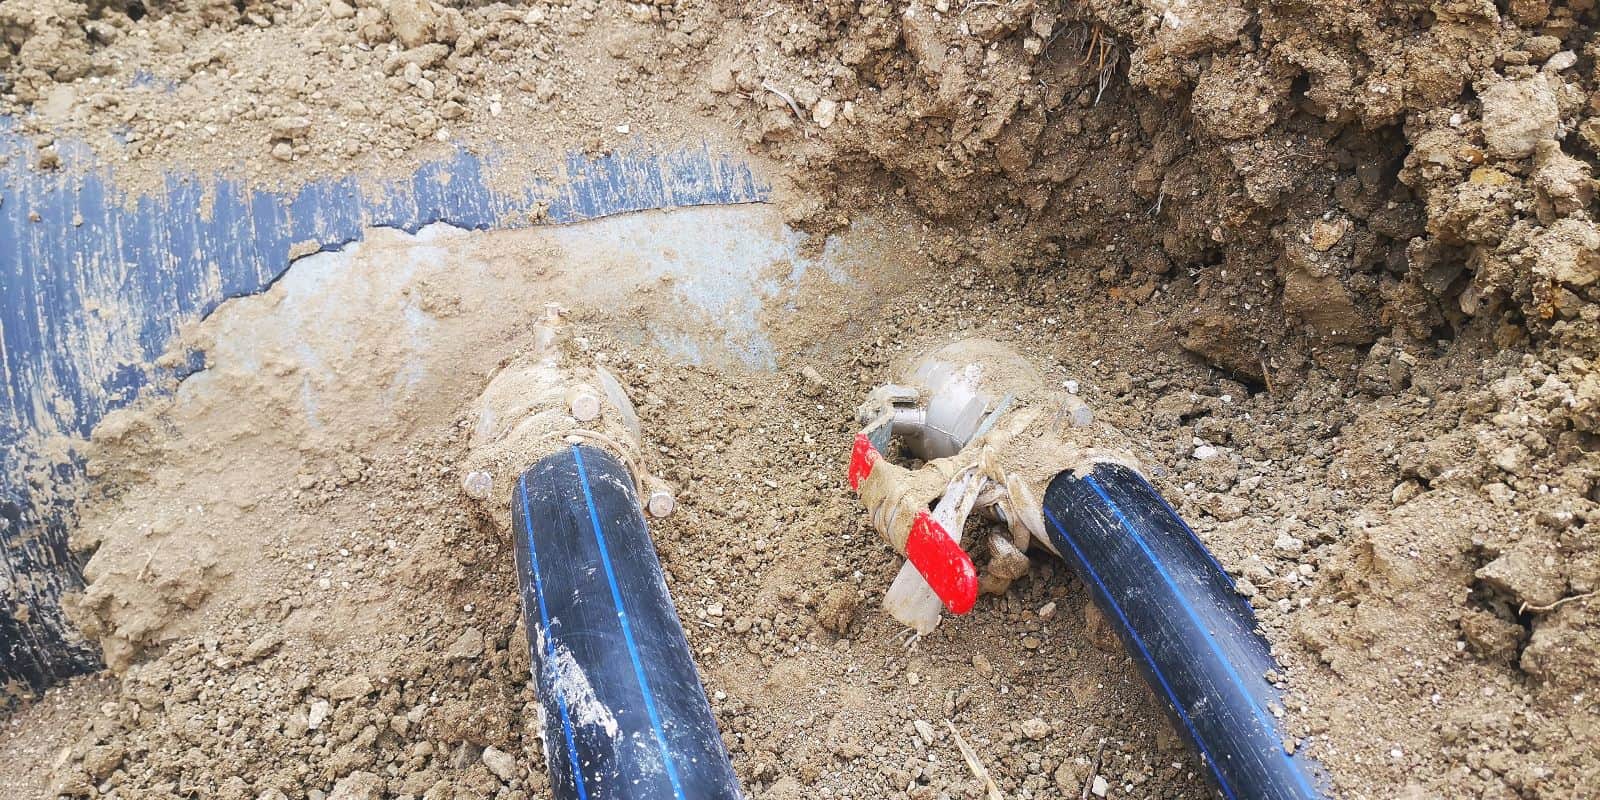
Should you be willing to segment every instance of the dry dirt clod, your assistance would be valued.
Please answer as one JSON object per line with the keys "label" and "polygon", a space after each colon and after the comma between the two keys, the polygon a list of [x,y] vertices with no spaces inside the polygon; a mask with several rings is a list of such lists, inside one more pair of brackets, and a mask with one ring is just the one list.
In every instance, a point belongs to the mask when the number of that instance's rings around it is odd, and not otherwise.
{"label": "dry dirt clod", "polygon": [[329,697],[335,701],[349,700],[368,695],[374,690],[374,686],[370,678],[365,675],[357,674],[338,680],[328,687],[327,692]]}
{"label": "dry dirt clod", "polygon": [[306,116],[288,116],[274,119],[270,126],[271,132],[275,138],[293,140],[302,139],[310,133],[312,126],[312,121]]}
{"label": "dry dirt clod", "polygon": [[362,771],[355,771],[337,781],[332,790],[327,796],[327,800],[379,800],[383,797],[384,781],[373,773]]}
{"label": "dry dirt clod", "polygon": [[1505,158],[1521,158],[1531,155],[1540,142],[1554,139],[1559,130],[1560,116],[1554,81],[1543,75],[1532,78],[1495,82],[1479,94],[1483,105],[1483,132],[1490,154]]}

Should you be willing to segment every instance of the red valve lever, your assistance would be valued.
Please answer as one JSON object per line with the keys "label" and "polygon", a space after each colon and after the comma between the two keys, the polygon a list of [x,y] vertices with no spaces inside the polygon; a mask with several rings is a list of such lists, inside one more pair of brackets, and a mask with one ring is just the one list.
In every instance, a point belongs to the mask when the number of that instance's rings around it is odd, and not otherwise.
{"label": "red valve lever", "polygon": [[851,458],[848,470],[848,479],[852,490],[859,490],[860,482],[869,476],[878,457],[877,452],[865,434],[857,434],[852,450]]}
{"label": "red valve lever", "polygon": [[975,604],[978,593],[978,578],[976,569],[970,557],[930,514],[920,511],[914,520],[906,542],[906,556],[950,612],[958,615],[967,613]]}

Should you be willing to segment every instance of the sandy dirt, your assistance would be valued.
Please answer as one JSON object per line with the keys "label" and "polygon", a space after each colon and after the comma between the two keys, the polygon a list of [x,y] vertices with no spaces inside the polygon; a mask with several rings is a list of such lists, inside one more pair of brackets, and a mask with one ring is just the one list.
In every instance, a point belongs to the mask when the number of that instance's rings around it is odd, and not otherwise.
{"label": "sandy dirt", "polygon": [[[681,295],[638,252],[609,255],[603,285],[559,229],[413,242],[375,231],[348,268],[303,261],[268,294],[227,304],[188,338],[209,362],[171,397],[108,419],[95,434],[95,490],[76,538],[92,579],[73,614],[105,649],[114,677],[63,687],[13,713],[0,736],[0,781],[24,796],[541,797],[544,785],[507,546],[459,490],[469,405],[501,363],[528,348],[526,323],[548,298],[568,303],[595,352],[636,390],[653,469],[680,487],[680,513],[654,527],[659,549],[740,776],[753,797],[981,797],[943,722],[974,744],[1008,798],[1076,796],[1099,773],[1111,797],[1204,797],[1210,792],[1071,576],[1053,560],[905,652],[876,604],[897,566],[842,483],[853,407],[904,355],[977,334],[1016,346],[1052,381],[1078,380],[1084,398],[1123,434],[1253,602],[1281,662],[1290,727],[1348,797],[1572,798],[1598,795],[1600,543],[1596,536],[1600,248],[1592,173],[1600,138],[1591,0],[1275,3],[1180,0],[802,3],[545,3],[448,7],[417,0],[362,3],[112,4],[0,0],[7,103],[39,145],[37,166],[59,169],[56,139],[83,139],[135,187],[170,169],[220,164],[259,183],[291,183],[352,168],[385,175],[458,146],[518,154],[703,139],[742,142],[779,183],[776,209],[742,224],[791,225],[844,243],[837,276],[812,269],[751,310],[683,320]],[[745,361],[749,340],[720,340],[697,357],[660,331],[749,330],[758,321],[771,364]],[[329,285],[382,311],[366,320],[285,296]],[[266,321],[325,343],[309,351],[251,334]]]}

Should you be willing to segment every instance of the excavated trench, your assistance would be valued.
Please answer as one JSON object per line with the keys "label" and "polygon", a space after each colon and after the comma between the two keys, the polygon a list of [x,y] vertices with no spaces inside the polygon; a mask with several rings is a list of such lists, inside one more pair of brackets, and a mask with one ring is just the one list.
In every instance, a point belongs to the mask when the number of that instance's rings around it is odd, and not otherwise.
{"label": "excavated trench", "polygon": [[527,322],[551,299],[569,305],[585,344],[636,391],[653,469],[679,487],[679,513],[651,530],[737,774],[752,797],[983,796],[955,741],[968,742],[1005,796],[1208,796],[1210,790],[1077,579],[1057,560],[1036,557],[1026,577],[904,651],[877,605],[897,566],[842,482],[856,404],[904,355],[971,335],[1004,341],[1118,427],[1254,608],[1277,659],[1283,723],[1346,797],[1575,797],[1600,793],[1593,752],[1600,544],[1587,525],[1596,511],[1600,240],[1595,221],[1595,9],[1590,1],[1268,4],[1218,0],[944,3],[547,3],[451,7],[409,3],[153,8],[136,16],[42,1],[6,3],[18,135],[33,138],[8,169],[51,168],[69,136],[114,159],[129,190],[160,192],[165,170],[235,162],[244,182],[289,184],[353,170],[392,176],[456,143],[507,155],[496,189],[533,179],[552,141],[603,154],[646,144],[739,143],[772,189],[761,205],[660,212],[514,231],[369,232],[354,248],[298,261],[268,293],[227,302],[182,339],[208,358],[173,394],[105,417],[86,450],[94,479],[72,536],[89,584],[68,606],[113,670],[21,706],[0,735],[0,782],[26,793],[243,796],[540,796],[547,788],[508,544],[461,496],[468,404],[502,363],[529,347]]}

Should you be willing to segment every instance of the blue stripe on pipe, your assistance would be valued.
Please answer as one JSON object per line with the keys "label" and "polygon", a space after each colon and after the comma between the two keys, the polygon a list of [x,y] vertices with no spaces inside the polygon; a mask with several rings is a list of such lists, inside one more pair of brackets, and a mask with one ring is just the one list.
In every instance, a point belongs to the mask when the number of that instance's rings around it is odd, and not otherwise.
{"label": "blue stripe on pipe", "polygon": [[[1135,527],[1126,518],[1120,509],[1091,475],[1085,475],[1082,479],[1107,505],[1171,590],[1180,607],[1182,607],[1197,630],[1201,631],[1204,639],[1236,687],[1247,699],[1251,709],[1264,730],[1276,730],[1276,725],[1260,706],[1254,693],[1249,690],[1229,659],[1218,646],[1210,629],[1206,626],[1178,588],[1175,581],[1155,556]],[[1273,748],[1290,766],[1289,771],[1305,797],[1319,797],[1318,793],[1312,789],[1299,769],[1281,749]]]}
{"label": "blue stripe on pipe", "polygon": [[1144,487],[1148,489],[1161,505],[1182,528],[1192,542],[1198,546],[1200,550],[1227,582],[1229,586],[1236,586],[1232,577],[1214,556],[1210,550],[1187,523],[1165,499],[1164,495],[1159,491],[1141,474],[1136,470],[1128,470]]}
{"label": "blue stripe on pipe", "polygon": [[608,552],[607,546],[592,495],[580,447],[574,444],[572,447],[585,499],[597,542],[602,565],[607,578],[617,615],[655,737],[660,748],[664,765],[677,800],[686,800],[677,772],[666,741],[663,728],[630,626]]}
{"label": "blue stripe on pipe", "polygon": [[1236,795],[1220,771],[1217,760],[1209,753],[1195,726],[1139,635],[1121,609],[1120,605],[1062,524],[1046,507],[1043,512],[1072,550],[1090,579],[1106,598],[1112,609],[1133,641],[1143,659],[1167,696],[1170,703],[1190,733],[1191,739],[1200,750],[1204,761],[1210,768],[1220,788],[1229,800],[1237,800]]}
{"label": "blue stripe on pipe", "polygon": [[[534,579],[535,597],[544,631],[546,650],[546,664],[551,665],[556,659],[553,634],[550,629],[550,621],[544,599],[542,583],[533,535],[533,526],[530,514],[525,474],[519,480],[519,489],[525,525],[531,571]],[[581,800],[587,800],[586,787],[579,764],[573,731],[567,706],[561,691],[555,691],[556,698],[564,733],[570,767],[578,795]]]}

